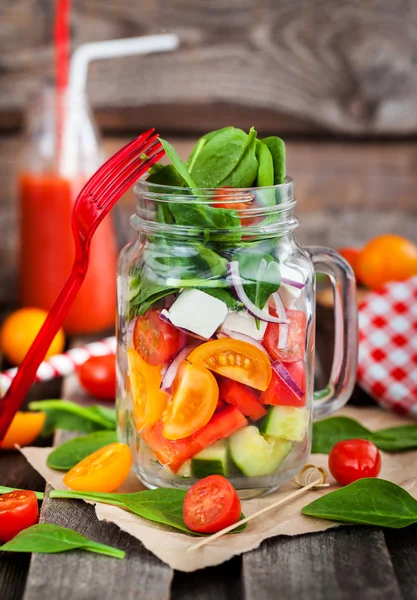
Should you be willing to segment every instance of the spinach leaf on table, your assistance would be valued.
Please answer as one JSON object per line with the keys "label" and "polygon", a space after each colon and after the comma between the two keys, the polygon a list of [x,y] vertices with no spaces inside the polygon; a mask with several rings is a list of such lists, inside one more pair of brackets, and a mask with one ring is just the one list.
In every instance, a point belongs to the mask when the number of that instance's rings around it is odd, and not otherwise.
{"label": "spinach leaf on table", "polygon": [[[185,524],[183,518],[183,503],[186,492],[182,490],[174,489],[160,489],[148,490],[127,494],[86,492],[64,491],[51,491],[50,498],[73,498],[93,501],[113,505],[129,511],[144,518],[176,529],[186,533],[195,535],[195,533],[188,529]],[[233,531],[237,534],[245,528],[245,524]]]}
{"label": "spinach leaf on table", "polygon": [[352,418],[341,416],[336,416],[319,421],[313,424],[313,430],[312,453],[329,453],[335,444],[339,441],[358,438],[365,439],[371,441],[381,450],[389,452],[402,451],[417,448],[417,425],[408,425],[375,431],[371,431]]}
{"label": "spinach leaf on table", "polygon": [[255,150],[256,146],[256,131],[252,128],[249,135],[239,129],[232,128],[218,132],[201,146],[198,152],[193,156],[191,172],[192,177],[201,188],[213,188],[225,186],[240,187],[249,187],[255,181],[258,167]]}
{"label": "spinach leaf on table", "polygon": [[52,524],[44,524],[34,525],[23,530],[7,543],[0,547],[0,551],[9,552],[15,552],[58,553],[71,550],[80,549],[87,551],[106,555],[112,557],[122,559],[125,557],[125,552],[121,550],[96,542],[71,529]]}
{"label": "spinach leaf on table", "polygon": [[272,137],[264,138],[262,141],[268,148],[272,156],[274,172],[274,185],[285,183],[286,179],[286,154],[285,145],[284,141],[280,138],[275,136],[270,136]]}
{"label": "spinach leaf on table", "polygon": [[242,250],[236,253],[233,258],[238,261],[240,275],[246,293],[252,302],[258,307],[263,309],[270,295],[278,290],[280,285],[281,279],[279,265],[270,254],[249,250]]}
{"label": "spinach leaf on table", "polygon": [[82,460],[97,450],[107,445],[118,441],[116,431],[98,431],[85,436],[75,438],[66,442],[55,448],[47,457],[47,466],[57,470],[68,471]]}
{"label": "spinach leaf on table", "polygon": [[357,481],[347,486],[324,495],[302,509],[303,514],[317,518],[360,524],[394,528],[400,528],[408,526],[417,522],[417,501],[405,490],[392,482],[376,478],[365,478]]}
{"label": "spinach leaf on table", "polygon": [[116,415],[115,410],[96,405],[85,407],[73,402],[62,400],[46,400],[42,401],[36,401],[29,403],[29,410],[46,412],[46,419],[42,435],[49,435],[57,429],[61,429],[71,431],[89,432],[104,430],[116,430]]}

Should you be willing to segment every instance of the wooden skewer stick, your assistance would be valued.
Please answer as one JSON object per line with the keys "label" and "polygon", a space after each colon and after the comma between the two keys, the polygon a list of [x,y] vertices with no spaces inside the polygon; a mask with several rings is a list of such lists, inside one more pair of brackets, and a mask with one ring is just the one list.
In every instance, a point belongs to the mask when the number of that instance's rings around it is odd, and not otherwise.
{"label": "wooden skewer stick", "polygon": [[200,541],[199,542],[188,547],[187,551],[193,551],[200,548],[213,541],[214,541],[233,530],[237,527],[252,520],[257,517],[271,510],[289,502],[289,501],[302,495],[302,494],[315,487],[327,487],[330,485],[325,483],[325,477],[321,471],[320,474],[320,478],[312,482],[298,490],[264,508],[245,518]]}

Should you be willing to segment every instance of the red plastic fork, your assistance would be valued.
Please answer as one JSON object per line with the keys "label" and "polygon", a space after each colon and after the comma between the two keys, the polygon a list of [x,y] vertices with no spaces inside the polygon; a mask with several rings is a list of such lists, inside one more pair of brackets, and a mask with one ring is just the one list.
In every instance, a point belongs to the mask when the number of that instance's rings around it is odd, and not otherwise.
{"label": "red plastic fork", "polygon": [[62,324],[84,280],[88,268],[91,239],[100,223],[117,201],[138,178],[163,156],[164,152],[154,129],[150,129],[128,144],[107,161],[91,178],[78,195],[73,209],[72,224],[76,250],[72,270],[49,313],[42,327],[24,359],[8,391],[0,402],[0,442],[2,441],[13,419],[35,378],[38,367],[44,358],[51,343]]}

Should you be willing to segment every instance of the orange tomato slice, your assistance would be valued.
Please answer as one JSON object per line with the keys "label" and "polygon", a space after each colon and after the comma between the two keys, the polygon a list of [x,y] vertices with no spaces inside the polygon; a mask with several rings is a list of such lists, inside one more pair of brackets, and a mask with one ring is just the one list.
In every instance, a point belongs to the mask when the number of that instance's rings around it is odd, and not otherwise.
{"label": "orange tomato slice", "polygon": [[23,447],[30,444],[38,437],[42,430],[46,419],[46,414],[42,412],[17,412],[12,422],[0,447],[7,450],[14,449],[16,444]]}
{"label": "orange tomato slice", "polygon": [[75,466],[64,476],[63,481],[70,489],[78,491],[107,492],[112,492],[120,486],[126,479],[130,471],[132,463],[132,458],[130,449],[126,444],[118,443],[112,443],[94,452],[85,458]]}
{"label": "orange tomato slice", "polygon": [[206,369],[196,366],[184,361],[180,366],[172,387],[172,396],[162,414],[163,428],[163,435],[166,439],[173,440],[183,439],[198,431],[209,422],[216,409],[219,395],[218,383],[212,373]]}
{"label": "orange tomato slice", "polygon": [[152,366],[146,363],[133,348],[127,352],[128,360],[130,388],[132,392],[135,424],[138,431],[153,424],[160,419],[169,397],[167,393],[160,389],[162,378],[162,366]]}
{"label": "orange tomato slice", "polygon": [[267,389],[272,376],[272,368],[268,356],[261,350],[248,342],[227,338],[211,341],[203,344],[194,349],[186,359],[195,366],[203,366],[219,374],[259,390],[263,391]]}

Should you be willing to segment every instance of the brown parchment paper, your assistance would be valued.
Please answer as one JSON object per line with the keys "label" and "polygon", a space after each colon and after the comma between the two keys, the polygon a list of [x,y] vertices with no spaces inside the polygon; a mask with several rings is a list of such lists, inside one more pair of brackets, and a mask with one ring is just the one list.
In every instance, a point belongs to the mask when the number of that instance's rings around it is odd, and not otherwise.
{"label": "brown parchment paper", "polygon": [[[233,557],[258,547],[264,539],[280,535],[290,536],[326,530],[331,527],[338,527],[338,523],[305,516],[301,514],[301,509],[316,498],[339,487],[329,474],[330,488],[307,492],[300,498],[283,507],[275,509],[253,520],[242,534],[228,535],[193,552],[186,552],[187,548],[197,540],[193,537],[172,531],[115,507],[97,503],[95,509],[98,519],[114,523],[122,529],[142,542],[144,546],[172,568],[187,572],[219,564]],[[382,468],[380,477],[399,484],[417,499],[417,450],[400,453],[382,453]],[[337,414],[353,417],[371,430],[411,423],[416,421],[387,413],[378,408],[363,409],[348,406]],[[53,448],[42,448],[28,447],[21,450],[28,461],[45,479],[54,489],[67,489],[62,480],[62,472],[51,470],[46,465],[46,458]],[[242,511],[248,516],[297,489],[294,482],[290,481],[278,491],[267,496],[242,502]],[[139,491],[145,488],[132,474],[118,491],[123,492]],[[313,454],[310,462],[327,468],[327,455]]]}

